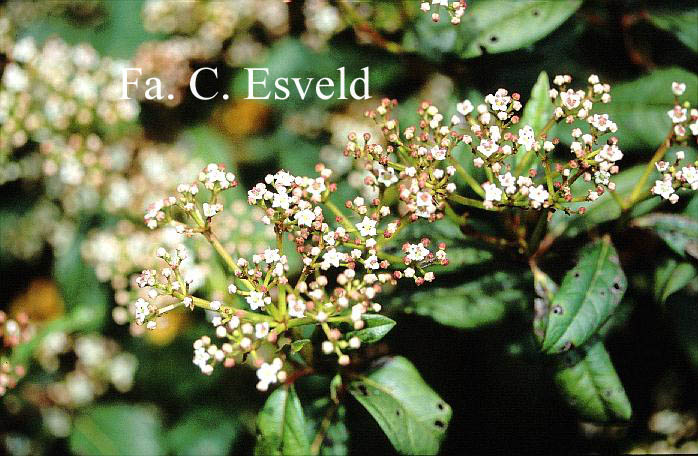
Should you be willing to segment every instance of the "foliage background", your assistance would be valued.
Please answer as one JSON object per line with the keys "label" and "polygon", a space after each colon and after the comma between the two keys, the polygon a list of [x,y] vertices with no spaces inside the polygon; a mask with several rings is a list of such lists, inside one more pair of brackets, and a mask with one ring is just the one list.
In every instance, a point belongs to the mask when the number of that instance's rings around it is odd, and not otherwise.
{"label": "foliage background", "polygon": [[[636,229],[613,238],[631,285],[624,301],[625,321],[607,340],[607,347],[634,408],[630,425],[600,426],[581,423],[577,415],[561,399],[547,367],[530,342],[533,289],[527,289],[493,321],[468,320],[444,326],[431,319],[403,312],[390,315],[399,323],[376,350],[408,357],[418,368],[425,380],[453,407],[454,415],[442,452],[496,452],[504,450],[545,452],[626,450],[663,437],[647,429],[653,413],[667,408],[697,415],[698,401],[694,386],[698,380],[697,281],[664,303],[655,298],[655,268],[670,257],[660,240]],[[340,64],[355,70],[367,65],[371,68],[371,95],[400,99],[403,117],[409,115],[423,95],[423,87],[438,74],[453,81],[440,103],[444,106],[503,87],[519,92],[526,101],[540,72],[573,75],[578,81],[595,72],[614,86],[611,116],[619,125],[625,167],[647,161],[669,127],[664,114],[671,102],[668,84],[676,74],[687,75],[693,85],[698,68],[697,2],[614,0],[585,0],[574,14],[539,39],[526,40],[527,35],[541,32],[539,23],[508,16],[497,0],[472,0],[469,11],[486,11],[497,19],[484,31],[466,21],[459,27],[432,23],[427,16],[410,15],[403,28],[385,33],[414,51],[395,54],[370,44],[360,44],[350,27],[333,36],[321,50],[312,50],[300,40],[305,29],[302,2],[290,2],[289,36],[271,42],[260,66],[269,67],[273,74],[303,77],[331,75]],[[212,453],[249,453],[254,444],[254,415],[266,396],[251,392],[255,373],[241,369],[216,371],[210,378],[199,374],[191,363],[191,342],[205,332],[205,323],[188,318],[177,334],[135,338],[109,319],[110,294],[76,255],[57,263],[48,247],[36,261],[22,262],[3,252],[0,264],[0,308],[9,309],[36,279],[46,278],[58,284],[65,307],[31,298],[22,304],[64,315],[83,305],[100,306],[89,321],[77,324],[77,331],[95,330],[114,338],[140,361],[134,388],[125,395],[110,391],[93,404],[76,412],[70,438],[55,439],[43,428],[39,410],[26,404],[18,390],[4,399],[0,412],[0,436],[7,451],[85,451],[93,440],[134,452],[205,451]],[[247,186],[281,166],[297,173],[310,172],[331,137],[321,120],[347,109],[339,100],[263,103],[244,101],[245,73],[226,67],[219,80],[207,82],[235,95],[230,101],[204,102],[188,97],[176,108],[143,102],[140,119],[149,137],[168,142],[182,131],[196,138],[195,153],[210,157],[214,148],[235,166]],[[143,41],[164,38],[144,31],[140,19],[140,0],[104,2],[96,22],[82,23],[79,6],[65,14],[40,17],[22,24],[22,33],[41,40],[55,34],[72,43],[87,41],[105,55],[129,59]],[[350,435],[349,448],[352,454],[387,453],[394,451],[371,417],[355,401],[348,401],[346,422]],[[473,266],[440,280],[439,286],[451,287],[471,280],[478,284],[474,296],[495,296],[496,289],[480,283],[481,277],[499,269],[516,278],[526,274],[527,266],[501,255],[491,262]],[[586,234],[561,241],[543,266],[557,281],[573,265]],[[5,221],[8,213],[22,213],[38,196],[37,189],[14,182],[0,187],[0,207]],[[311,376],[299,386],[301,397],[308,400],[328,385]],[[135,422],[137,417],[147,424],[119,429],[124,442],[115,443],[111,428],[118,422]],[[81,222],[81,233],[104,222],[105,214],[88,214]],[[25,382],[41,383],[45,374],[34,364]],[[487,49],[512,39],[512,51],[491,54]],[[386,22],[398,13],[394,2],[383,2]],[[289,128],[299,122],[318,125],[317,131]],[[554,2],[538,2],[543,12]],[[603,223],[592,230],[609,231]]]}

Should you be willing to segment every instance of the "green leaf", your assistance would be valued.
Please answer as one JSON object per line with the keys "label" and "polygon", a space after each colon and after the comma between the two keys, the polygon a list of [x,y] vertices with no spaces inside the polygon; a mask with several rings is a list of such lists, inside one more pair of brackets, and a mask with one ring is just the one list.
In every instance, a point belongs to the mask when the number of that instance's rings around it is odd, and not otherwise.
{"label": "green leaf", "polygon": [[291,343],[291,350],[295,353],[299,352],[305,345],[311,342],[310,339],[299,339],[301,340],[296,340]]}
{"label": "green leaf", "polygon": [[681,215],[673,214],[658,214],[649,215],[633,220],[632,225],[636,227],[649,229],[658,235],[674,251],[685,258],[686,254],[694,258],[698,258],[698,220]]}
{"label": "green leaf", "polygon": [[317,400],[305,409],[306,418],[306,432],[309,441],[314,442],[321,430],[322,422],[325,417],[330,416],[329,420],[329,424],[324,432],[324,437],[321,441],[318,454],[328,456],[336,456],[348,454],[349,433],[345,423],[345,418],[346,414],[345,407],[341,405],[337,405],[326,398],[322,398]]}
{"label": "green leaf", "polygon": [[229,454],[238,437],[239,425],[236,415],[232,415],[222,409],[210,408],[198,408],[181,419],[167,434],[167,441],[172,452],[177,455],[218,455]]}
{"label": "green leaf", "polygon": [[292,385],[277,388],[269,397],[257,418],[257,426],[258,436],[254,454],[263,455],[277,454],[292,455],[308,455],[310,450],[305,430],[306,423],[300,401]]}
{"label": "green leaf", "polygon": [[407,359],[398,356],[387,360],[365,376],[360,376],[349,384],[349,391],[367,410],[377,422],[398,452],[405,454],[436,454],[444,436],[452,415],[451,408],[423,380],[416,369]]}
{"label": "green leaf", "polygon": [[[548,76],[546,72],[542,71],[532,89],[530,98],[526,104],[519,125],[522,127],[529,124],[533,129],[537,136],[540,133],[552,116],[553,112],[553,105],[549,96],[550,85]],[[516,155],[516,161],[517,165],[522,161],[526,161],[526,165],[522,169],[529,169],[530,164],[536,153],[532,151],[529,153],[521,153]]]}
{"label": "green leaf", "polygon": [[347,334],[347,338],[357,337],[364,343],[373,343],[381,339],[395,326],[396,322],[388,317],[378,314],[365,314],[361,317],[365,323],[365,325],[363,329],[351,332]]}
{"label": "green leaf", "polygon": [[632,412],[631,405],[626,395],[625,391],[602,341],[597,340],[582,348],[570,351],[563,356],[558,365],[555,375],[555,381],[570,405],[585,419],[597,422],[627,421],[631,418]]}
{"label": "green leaf", "polygon": [[[681,100],[698,100],[698,78],[695,74],[678,67],[656,70],[635,80],[614,85],[611,91],[612,101],[608,104],[598,108],[603,112],[608,113],[611,120],[618,124],[618,131],[613,135],[619,138],[619,147],[625,152],[635,149],[650,149],[654,150],[660,145],[667,134],[672,124],[667,112],[674,106],[674,96],[670,86],[674,81],[686,83],[687,87]],[[569,133],[578,123],[568,125],[561,123],[554,130],[554,135],[559,137],[564,141],[569,141],[571,137]]]}
{"label": "green leaf", "polygon": [[673,259],[669,259],[655,271],[655,298],[662,303],[666,302],[667,298],[671,295],[687,286],[698,274],[698,272],[693,264],[686,262],[678,262]]}
{"label": "green leaf", "polygon": [[492,324],[502,319],[510,308],[525,301],[526,297],[520,286],[520,282],[514,274],[499,271],[489,275],[482,276],[477,279],[452,288],[435,288],[412,293],[408,296],[394,299],[392,305],[401,306],[406,313],[414,313],[421,316],[429,317],[441,324],[461,329],[471,329]]}
{"label": "green leaf", "polygon": [[667,310],[676,330],[677,341],[686,353],[695,371],[698,372],[698,333],[696,329],[698,326],[698,307],[695,302],[698,302],[698,284],[694,283],[693,285],[670,297],[667,302]]}
{"label": "green leaf", "polygon": [[621,268],[617,252],[607,237],[583,249],[580,260],[574,268],[566,274],[560,287],[551,304],[542,350],[548,353],[558,353],[574,347],[579,347],[594,335],[612,314],[618,305],[627,287],[627,280]]}
{"label": "green leaf", "polygon": [[75,419],[69,439],[69,446],[72,453],[80,455],[120,455],[124,454],[151,455],[161,455],[167,452],[163,441],[161,421],[156,409],[150,406],[138,405],[115,404],[113,405],[98,405],[86,409]]}
{"label": "green leaf", "polygon": [[686,11],[680,12],[675,11],[649,12],[649,19],[655,26],[675,35],[680,41],[693,51],[698,53],[698,8]]}
{"label": "green leaf", "polygon": [[479,56],[484,53],[493,54],[511,51],[528,46],[546,36],[568,19],[582,4],[582,0],[534,1],[489,0],[473,2],[466,11],[458,30],[460,34],[465,36],[461,48],[455,51],[462,57],[467,58]]}

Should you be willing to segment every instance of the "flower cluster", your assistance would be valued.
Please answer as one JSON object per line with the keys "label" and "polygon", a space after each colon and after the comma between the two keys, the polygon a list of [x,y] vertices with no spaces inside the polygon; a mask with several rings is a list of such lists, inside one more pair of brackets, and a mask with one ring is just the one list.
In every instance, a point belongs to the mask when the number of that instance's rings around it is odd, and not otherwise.
{"label": "flower cluster", "polygon": [[431,4],[427,1],[423,1],[420,6],[421,11],[428,13],[432,11],[432,7],[434,7],[434,11],[431,15],[432,20],[435,22],[440,22],[440,15],[439,10],[441,7],[445,8],[450,18],[451,24],[456,25],[460,24],[462,16],[463,16],[467,7],[467,3],[466,0],[448,1],[450,0],[432,0]]}
{"label": "flower cluster", "polygon": [[[607,189],[616,189],[610,177],[620,171],[617,163],[623,156],[614,136],[601,142],[603,136],[616,131],[617,127],[607,115],[592,112],[596,102],[610,102],[609,87],[592,74],[586,91],[570,89],[571,77],[558,75],[553,81],[558,88],[550,90],[553,114],[542,131],[536,131],[529,125],[520,125],[522,108],[519,94],[502,89],[486,96],[484,103],[475,106],[469,99],[457,104],[455,114],[447,120],[435,105],[425,102],[419,107],[420,125],[401,129],[391,114],[397,102],[385,99],[377,109],[367,112],[368,116],[376,120],[383,133],[387,146],[371,143],[369,134],[360,137],[352,133],[344,153],[367,161],[373,174],[366,182],[379,188],[398,185],[399,196],[404,205],[401,209],[411,217],[423,217],[433,221],[443,216],[446,205],[453,202],[494,210],[507,207],[573,211],[567,203],[596,200]],[[552,163],[552,156],[560,141],[556,138],[548,139],[548,132],[555,123],[564,121],[569,124],[582,119],[582,124],[573,128],[570,149],[573,156],[567,163]],[[453,155],[461,144],[470,149],[473,155],[473,167],[485,169],[487,180],[480,184]],[[457,174],[483,199],[482,203],[456,194],[456,184],[451,177]],[[587,182],[593,182],[594,188],[581,195],[573,195],[573,185],[580,177]],[[538,164],[531,165],[536,157],[542,166],[543,175],[539,172]]]}
{"label": "flower cluster", "polygon": [[[241,256],[235,259],[217,237],[216,222],[224,209],[221,193],[237,185],[235,177],[220,165],[210,164],[200,174],[197,183],[179,185],[177,195],[157,202],[146,213],[145,222],[152,229],[172,224],[178,232],[188,236],[201,235],[208,241],[233,275],[224,294],[217,293],[212,301],[195,296],[191,281],[187,277],[186,248],[177,245],[174,250],[159,248],[156,255],[166,264],[159,269],[144,269],[136,281],[147,293],[135,302],[135,318],[138,323],[154,329],[158,317],[179,307],[201,308],[210,312],[218,343],[205,335],[194,344],[194,363],[206,374],[210,374],[217,363],[229,367],[247,362],[258,368],[258,388],[265,391],[272,383],[283,382],[288,372],[297,368],[287,349],[298,339],[295,327],[318,326],[326,339],[322,344],[322,353],[336,355],[340,365],[352,362],[346,350],[359,348],[366,317],[382,308],[374,299],[385,288],[404,278],[418,285],[435,280],[434,272],[428,270],[431,266],[448,264],[445,244],[440,244],[434,249],[429,238],[404,243],[402,256],[387,254],[385,244],[416,218],[395,216],[392,207],[382,204],[378,197],[369,202],[360,197],[345,202],[348,216],[331,201],[337,185],[331,181],[332,171],[321,164],[316,167],[318,178],[295,176],[283,170],[269,175],[247,192],[249,204],[263,211],[261,222],[273,228],[277,246],[261,248],[249,258]],[[300,263],[300,274],[293,273],[295,263]],[[285,247],[285,241],[291,242],[293,255]],[[334,217],[327,218],[324,210],[329,210]]]}
{"label": "flower cluster", "polygon": [[15,318],[11,318],[4,312],[0,310],[0,347],[3,351],[0,351],[0,398],[10,389],[14,387],[17,383],[26,373],[26,368],[22,365],[14,365],[12,362],[10,349],[7,354],[4,351],[27,341],[33,337],[35,331],[34,327],[29,321],[28,317],[24,314],[20,314]]}
{"label": "flower cluster", "polygon": [[[148,31],[168,35],[166,40],[145,42],[138,50],[133,59],[134,66],[142,69],[144,77],[156,77],[162,81],[164,93],[173,95],[161,101],[173,107],[181,102],[188,87],[193,64],[221,59],[233,66],[242,66],[260,57],[265,45],[259,38],[258,31],[260,27],[271,40],[288,32],[288,5],[274,0],[232,0],[214,1],[198,0],[183,2],[173,2],[165,0],[148,0],[143,7],[144,26]],[[141,87],[139,95],[143,96],[145,88]]]}
{"label": "flower cluster", "polygon": [[[656,180],[650,191],[651,194],[656,195],[675,204],[680,200],[677,192],[683,189],[688,190],[698,190],[698,162],[685,163],[686,155],[685,151],[680,150],[676,152],[674,162],[665,161],[662,155],[654,164],[662,179]],[[673,82],[671,88],[675,98],[674,107],[666,113],[672,122],[668,138],[658,151],[665,153],[671,146],[684,146],[698,142],[698,109],[692,108],[689,101],[681,103],[679,98],[683,95],[686,89],[686,84],[681,82]]]}
{"label": "flower cluster", "polygon": [[127,62],[100,57],[92,47],[86,44],[71,46],[56,37],[48,40],[39,48],[30,36],[15,42],[9,57],[10,61],[4,68],[0,93],[0,159],[5,158],[15,149],[19,148],[31,141],[38,143],[59,138],[67,138],[71,133],[88,131],[105,133],[107,128],[134,121],[140,109],[136,101],[121,99],[121,73]]}

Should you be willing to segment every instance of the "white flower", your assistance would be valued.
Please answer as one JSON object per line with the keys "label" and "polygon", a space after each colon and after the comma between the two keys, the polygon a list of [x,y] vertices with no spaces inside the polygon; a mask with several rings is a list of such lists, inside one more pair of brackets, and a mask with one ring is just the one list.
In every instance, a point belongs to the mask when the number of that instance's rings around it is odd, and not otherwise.
{"label": "white flower", "polygon": [[142,325],[147,317],[150,315],[149,303],[142,298],[139,298],[135,303],[135,312],[136,322]]}
{"label": "white flower", "polygon": [[539,206],[548,200],[549,196],[549,193],[541,184],[536,187],[531,186],[529,190],[529,195],[528,193],[529,198],[532,202],[532,206],[535,208],[541,207]]}
{"label": "white flower", "polygon": [[671,176],[667,175],[664,180],[656,180],[655,184],[651,190],[653,194],[659,195],[665,199],[669,199],[674,192],[674,187],[673,189],[672,183]]}
{"label": "white flower", "polygon": [[289,209],[289,204],[290,206],[291,199],[288,194],[284,191],[285,192],[275,193],[273,195],[272,208],[281,208],[286,210]]}
{"label": "white flower", "polygon": [[528,124],[524,128],[519,130],[519,137],[517,143],[524,146],[526,151],[530,151],[533,147],[535,142],[535,134],[532,128]]}
{"label": "white flower", "polygon": [[268,322],[261,322],[263,323],[259,323],[255,324],[255,336],[257,339],[261,339],[265,337],[269,334],[270,326]]}
{"label": "white flower", "polygon": [[269,264],[274,263],[280,261],[281,257],[278,249],[266,249],[264,252],[263,256],[266,263]]}
{"label": "white flower", "polygon": [[672,84],[672,90],[675,96],[680,96],[684,94],[686,87],[686,83],[674,82]]}
{"label": "white flower", "polygon": [[495,141],[488,139],[483,139],[480,144],[477,148],[477,150],[488,158],[494,153],[498,151],[499,145]]}
{"label": "white flower", "polygon": [[288,299],[288,310],[289,316],[296,318],[301,318],[305,316],[305,312],[306,308],[305,302],[301,299],[295,297],[295,295],[289,295],[287,299]]}
{"label": "white flower", "polygon": [[600,162],[605,160],[607,161],[614,162],[623,159],[623,154],[619,148],[615,145],[611,145],[605,144],[602,149],[597,156],[595,161]]}
{"label": "white flower", "polygon": [[251,310],[256,310],[265,306],[265,301],[264,294],[260,292],[254,291],[250,291],[250,296],[246,297],[246,301],[250,306]]}
{"label": "white flower", "polygon": [[575,109],[581,105],[582,100],[584,96],[584,92],[582,91],[576,92],[570,89],[565,92],[560,93],[561,98],[564,106],[571,110]]}
{"label": "white flower", "polygon": [[409,244],[407,248],[406,254],[406,258],[412,261],[421,261],[425,259],[429,253],[429,251],[421,242],[416,244]]}
{"label": "white flower", "polygon": [[365,261],[364,266],[368,269],[379,269],[380,266],[379,263],[378,257],[375,255],[370,255]]}
{"label": "white flower", "polygon": [[431,154],[434,159],[437,160],[444,160],[446,157],[446,149],[441,148],[437,146],[434,146],[431,150]]}
{"label": "white flower", "polygon": [[294,214],[294,218],[298,223],[299,227],[304,225],[310,227],[315,219],[315,213],[309,209],[304,209]]}
{"label": "white flower", "polygon": [[617,128],[616,124],[610,120],[608,114],[596,114],[588,119],[589,123],[595,127],[595,128],[601,132],[604,132],[608,130],[612,132],[616,132]]}
{"label": "white flower", "polygon": [[482,183],[482,187],[485,191],[485,201],[501,201],[502,194],[502,190],[498,188],[495,184],[487,182],[483,184]]}
{"label": "white flower", "polygon": [[673,123],[681,123],[687,120],[687,109],[683,108],[679,105],[675,105],[673,109],[668,111],[667,115],[672,119]]}
{"label": "white flower", "polygon": [[375,169],[378,173],[377,181],[382,184],[388,187],[397,182],[398,178],[396,171],[390,167],[385,167],[380,164],[376,164]]}
{"label": "white flower", "polygon": [[474,106],[473,105],[470,101],[466,99],[462,103],[458,103],[457,106],[457,110],[461,115],[465,116],[469,114],[474,110]]}
{"label": "white flower", "polygon": [[321,265],[322,269],[327,270],[331,266],[336,267],[340,267],[340,262],[345,259],[345,254],[340,252],[333,248],[333,249],[327,251],[323,256],[323,262]]}
{"label": "white flower", "polygon": [[698,168],[692,166],[690,167],[684,167],[680,170],[683,177],[693,190],[698,190]]}
{"label": "white flower", "polygon": [[274,358],[271,364],[267,363],[262,363],[262,364],[257,371],[256,374],[259,380],[256,386],[258,390],[263,391],[267,391],[270,384],[276,383],[278,379],[278,375],[283,365],[283,364],[280,358]]}
{"label": "white flower", "polygon": [[698,122],[696,122],[694,123],[689,125],[692,135],[697,136],[698,136]]}
{"label": "white flower", "polygon": [[515,179],[511,173],[507,172],[506,174],[497,176],[502,188],[503,186],[508,194],[512,194],[516,192]]}
{"label": "white flower", "polygon": [[485,101],[490,104],[493,111],[506,111],[511,100],[511,97],[507,96],[508,92],[504,89],[499,88],[494,95],[490,94],[485,97]]}
{"label": "white flower", "polygon": [[214,217],[217,213],[221,211],[223,208],[221,204],[215,204],[203,203],[202,207],[203,209],[204,216],[208,218]]}
{"label": "white flower", "polygon": [[368,217],[364,217],[363,221],[356,226],[362,236],[376,236],[376,228],[377,221],[373,220]]}

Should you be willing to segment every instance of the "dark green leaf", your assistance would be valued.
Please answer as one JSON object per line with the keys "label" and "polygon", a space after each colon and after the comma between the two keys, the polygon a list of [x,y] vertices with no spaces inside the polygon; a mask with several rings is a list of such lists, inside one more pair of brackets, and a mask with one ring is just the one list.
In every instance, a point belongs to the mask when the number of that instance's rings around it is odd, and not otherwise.
{"label": "dark green leaf", "polygon": [[511,51],[525,47],[534,43],[549,34],[569,18],[581,6],[582,0],[534,1],[489,0],[472,2],[463,18],[458,30],[461,47],[454,50],[462,57],[468,58],[478,56],[484,53],[492,54]]}
{"label": "dark green leaf", "polygon": [[676,329],[676,334],[679,345],[684,349],[694,369],[698,372],[698,332],[695,330],[698,326],[698,307],[695,302],[698,302],[698,283],[694,282],[692,285],[670,297],[667,302],[667,309]]}
{"label": "dark green leaf", "polygon": [[150,406],[117,404],[119,405],[99,405],[88,408],[78,415],[74,422],[69,442],[71,452],[81,455],[121,455],[125,454],[142,455],[159,455],[167,453],[163,440],[161,422],[156,409]]}
{"label": "dark green leaf", "polygon": [[300,401],[293,386],[282,386],[272,392],[257,418],[257,428],[258,434],[255,454],[262,455],[280,454],[289,455],[308,455],[310,449],[305,430],[306,424]]}
{"label": "dark green leaf", "polygon": [[220,455],[229,454],[238,436],[239,426],[236,416],[221,409],[209,408],[197,409],[183,417],[167,434],[167,440],[170,450],[177,455]]}
{"label": "dark green leaf", "polygon": [[660,267],[655,272],[655,298],[659,301],[663,303],[673,294],[682,289],[694,280],[698,274],[695,266],[688,262],[678,262],[673,259],[669,259]]}
{"label": "dark green leaf", "polygon": [[[338,405],[326,398],[322,398],[317,400],[305,409],[308,440],[316,444],[316,440],[322,431],[324,437],[319,444],[319,454],[326,456],[338,456],[348,454],[348,449],[349,433],[345,423],[345,406]],[[324,419],[329,416],[326,429],[322,429]]]}
{"label": "dark green leaf", "polygon": [[404,357],[394,357],[389,359],[366,375],[360,376],[349,384],[349,391],[368,411],[378,423],[398,452],[405,454],[436,454],[444,436],[452,415],[451,408],[423,380],[414,366]]}
{"label": "dark green leaf", "polygon": [[671,249],[685,258],[686,254],[698,259],[698,220],[681,215],[673,214],[651,214],[637,219],[632,222],[633,226],[651,230],[664,240]]}
{"label": "dark green leaf", "polygon": [[[530,125],[537,134],[539,134],[551,117],[553,112],[553,106],[549,94],[550,87],[547,73],[542,71],[532,89],[530,98],[525,105],[522,117],[521,116],[520,126]],[[522,161],[527,161],[523,169],[529,169],[530,163],[535,156],[533,151],[530,153],[523,153],[517,154],[516,159],[517,166]]]}
{"label": "dark green leaf", "polygon": [[565,354],[559,362],[555,376],[555,381],[571,406],[585,419],[597,422],[627,421],[631,418],[632,412],[631,405],[626,395],[625,391],[602,341],[596,340],[582,348],[573,350]]}
{"label": "dark green leaf", "polygon": [[347,334],[347,338],[357,337],[364,343],[373,343],[383,338],[395,325],[395,321],[385,316],[378,314],[364,314],[362,318],[365,323],[365,325],[363,329],[351,332]]}
{"label": "dark green leaf", "polygon": [[675,11],[659,12],[653,12],[649,13],[649,19],[654,25],[666,31],[675,35],[679,40],[693,51],[698,53],[698,9],[679,12]]}
{"label": "dark green leaf", "polygon": [[457,328],[470,329],[491,324],[501,320],[510,308],[525,301],[526,297],[520,286],[520,282],[514,274],[499,271],[489,275],[482,276],[477,279],[452,288],[437,288],[415,292],[404,298],[395,298],[392,304],[396,306],[402,306],[405,312],[430,317],[441,324]]}
{"label": "dark green leaf", "polygon": [[612,314],[618,305],[627,287],[627,281],[619,262],[618,254],[608,238],[605,238],[583,249],[580,260],[574,268],[566,274],[560,287],[551,304],[542,350],[548,353],[558,353],[583,344],[596,333]]}

